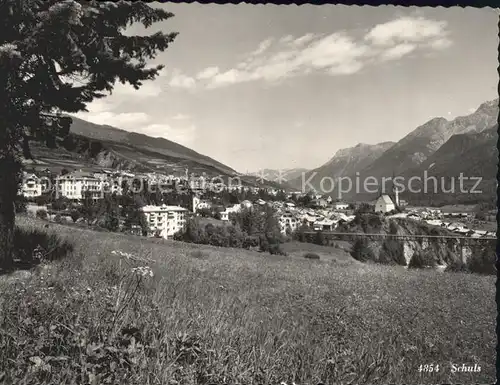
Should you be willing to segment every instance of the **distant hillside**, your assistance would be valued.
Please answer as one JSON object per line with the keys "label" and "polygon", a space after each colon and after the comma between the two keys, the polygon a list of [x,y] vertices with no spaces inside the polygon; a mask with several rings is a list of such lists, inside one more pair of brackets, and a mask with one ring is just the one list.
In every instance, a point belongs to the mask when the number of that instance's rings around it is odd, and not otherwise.
{"label": "distant hillside", "polygon": [[304,173],[309,170],[305,168],[293,168],[289,169],[282,169],[284,170],[276,169],[264,169],[254,172],[247,174],[259,178],[263,177],[267,180],[277,182],[291,181],[299,177]]}
{"label": "distant hillside", "polygon": [[164,138],[154,138],[146,135],[133,132],[129,132],[112,126],[95,124],[78,118],[72,117],[73,121],[70,131],[74,134],[101,141],[131,146],[135,148],[164,155],[170,158],[177,158],[196,162],[205,165],[215,167],[225,174],[235,175],[236,171],[229,167],[207,156],[200,154],[193,150]]}
{"label": "distant hillside", "polygon": [[[422,179],[427,176],[429,180],[427,190],[422,183],[414,183],[413,187],[415,191],[420,188],[422,192],[421,194],[405,193],[403,197],[415,203],[424,204],[431,204],[435,202],[445,203],[462,202],[476,203],[478,201],[496,201],[496,178],[498,159],[497,141],[498,137],[498,125],[478,133],[471,133],[454,135],[422,164],[404,173],[405,180],[418,175]],[[432,177],[436,177],[438,181],[438,193],[435,192]],[[463,188],[465,192],[461,191],[460,180],[461,175],[466,178],[463,182]],[[444,190],[449,192],[443,193],[443,184]],[[477,180],[479,184],[475,185]]]}
{"label": "distant hillside", "polygon": [[408,176],[424,174],[422,173],[427,170],[428,175],[439,176],[458,177],[461,173],[466,176],[480,176],[484,179],[496,179],[498,156],[497,142],[498,138],[498,126],[497,125],[479,133],[458,134],[453,136],[425,161],[417,167],[404,173]]}
{"label": "distant hillside", "polygon": [[233,184],[238,182],[234,177],[239,177],[243,185],[266,188],[284,188],[277,183],[270,181],[264,183],[253,176],[240,175],[232,169],[212,159],[176,143],[160,138],[153,138],[140,134],[132,133],[109,126],[98,125],[73,117],[73,123],[69,136],[59,142],[56,149],[48,148],[43,144],[36,142],[30,143],[35,161],[25,160],[25,164],[27,168],[34,171],[47,168],[55,173],[59,173],[64,169],[70,170],[79,169],[90,171],[97,171],[103,168],[129,170],[133,172],[155,172],[178,175],[184,175],[186,170],[196,175],[205,175],[210,178],[220,177],[226,184],[229,176],[233,178]]}
{"label": "distant hillside", "polygon": [[[318,168],[309,171],[304,173],[304,180],[308,180],[312,175],[316,174],[310,183],[317,189],[320,190],[320,182],[322,178],[327,177],[335,179],[342,176],[354,175],[358,171],[362,170],[368,166],[395,144],[393,142],[385,142],[373,145],[360,143],[354,147],[338,150],[332,158],[326,163]],[[302,174],[295,179],[288,182],[291,186],[298,189],[302,189]]]}
{"label": "distant hillside", "polygon": [[[486,200],[491,198],[496,185],[496,167],[498,161],[496,151],[497,139],[495,129],[499,111],[498,99],[481,104],[474,113],[449,121],[443,118],[434,118],[417,128],[395,144],[385,143],[371,147],[367,145],[359,145],[353,148],[338,151],[329,162],[317,169],[310,172],[306,177],[316,170],[317,175],[310,182],[316,189],[337,198],[352,200],[373,200],[384,188],[386,192],[393,187],[386,181],[394,176],[423,175],[423,170],[430,167],[435,174],[445,176],[458,175],[462,172],[471,176],[482,176],[484,180],[484,194],[467,197],[464,193],[459,196],[442,193],[433,196],[419,197],[436,202],[456,199],[463,200]],[[324,183],[325,188],[321,189],[320,182],[323,177],[330,177],[334,179],[341,177],[349,178],[353,187],[347,191],[348,183],[342,184],[342,192],[338,189],[339,184],[337,179],[334,191],[329,191],[330,183]],[[302,180],[298,179],[290,183],[293,187],[301,188]],[[371,181],[367,188],[366,181]]]}

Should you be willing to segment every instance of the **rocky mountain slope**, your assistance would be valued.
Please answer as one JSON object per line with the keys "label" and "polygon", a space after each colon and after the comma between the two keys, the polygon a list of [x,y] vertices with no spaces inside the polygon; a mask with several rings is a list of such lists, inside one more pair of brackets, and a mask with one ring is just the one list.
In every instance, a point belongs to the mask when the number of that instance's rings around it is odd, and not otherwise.
{"label": "rocky mountain slope", "polygon": [[409,177],[413,175],[421,175],[426,171],[428,175],[435,176],[439,176],[458,177],[461,173],[466,176],[480,176],[484,179],[493,179],[496,177],[498,158],[498,150],[496,145],[498,138],[498,125],[493,126],[493,127],[478,133],[457,134],[453,136],[434,153],[417,167],[406,171],[404,174]]}
{"label": "rocky mountain slope", "polygon": [[[499,156],[497,147],[498,135],[498,126],[496,125],[491,128],[478,133],[471,133],[454,135],[433,154],[420,165],[406,171],[403,175],[406,181],[415,176],[423,179],[428,178],[427,188],[422,181],[416,180],[412,185],[414,191],[421,190],[417,193],[402,193],[403,198],[423,205],[438,201],[445,203],[485,201],[490,200],[494,201],[496,196],[496,178]],[[433,186],[437,183],[437,189]],[[459,181],[462,176],[463,182]]]}
{"label": "rocky mountain slope", "polygon": [[[311,183],[316,189],[320,189],[319,185],[322,178],[327,177],[335,179],[342,176],[352,175],[368,166],[394,145],[394,142],[384,142],[373,145],[360,143],[354,147],[338,150],[332,158],[325,164],[317,168],[304,173],[304,180],[308,180],[312,177]],[[301,173],[296,179],[288,181],[291,186],[300,190],[302,189],[303,178]]]}
{"label": "rocky mountain slope", "polygon": [[189,161],[219,169],[222,173],[231,175],[236,174],[235,170],[211,158],[179,144],[163,138],[154,138],[146,135],[133,132],[129,132],[112,126],[95,124],[78,118],[72,117],[73,121],[70,130],[74,134],[96,140],[135,148],[147,152],[165,156],[172,159],[177,159]]}
{"label": "rocky mountain slope", "polygon": [[[332,191],[322,191],[337,198],[355,200],[372,200],[385,188],[387,192],[392,186],[382,180],[396,176],[403,176],[407,179],[412,176],[423,176],[423,171],[429,169],[428,175],[443,176],[458,176],[461,172],[470,176],[482,176],[486,190],[484,199],[488,199],[494,190],[497,164],[498,162],[496,124],[499,112],[498,99],[481,104],[472,114],[449,121],[444,118],[434,118],[411,132],[395,144],[388,142],[375,145],[359,145],[355,147],[338,151],[329,162],[314,171],[318,174],[309,183],[321,193],[321,179],[326,176],[335,179],[341,176],[350,178],[354,186],[351,190],[339,192],[338,183]],[[370,185],[370,191],[365,190],[364,182],[369,179],[378,181],[374,188]],[[302,188],[302,180],[297,179],[291,183],[295,188]],[[329,188],[330,184],[325,182],[324,186]],[[356,177],[360,182],[356,187]]]}
{"label": "rocky mountain slope", "polygon": [[305,173],[309,170],[305,168],[275,169],[266,169],[259,170],[248,174],[248,175],[253,176],[257,178],[263,178],[267,180],[277,182],[279,183],[288,182],[301,177],[302,173]]}
{"label": "rocky mountain slope", "polygon": [[430,156],[435,152],[454,135],[469,133],[478,133],[495,125],[497,121],[499,111],[498,100],[483,103],[475,112],[469,115],[458,117],[451,122],[441,117],[430,120],[407,135],[383,154],[370,165],[363,170],[363,173],[377,178],[385,176],[389,177],[393,174],[400,174],[423,163]]}
{"label": "rocky mountain slope", "polygon": [[[398,218],[391,219],[373,214],[364,214],[356,217],[354,221],[342,225],[339,232],[390,235],[381,239],[376,238],[366,239],[361,247],[365,249],[360,253],[359,246],[353,248],[354,257],[362,256],[367,261],[389,264],[396,264],[406,266],[411,263],[412,258],[419,256],[423,258],[432,265],[450,265],[462,262],[466,262],[471,258],[494,248],[495,241],[470,244],[463,247],[458,239],[446,239],[436,238],[436,236],[454,237],[455,235],[447,230],[438,226],[433,226],[420,221],[415,221],[410,219]],[[401,240],[391,238],[390,234],[409,237],[416,236],[420,238]]]}

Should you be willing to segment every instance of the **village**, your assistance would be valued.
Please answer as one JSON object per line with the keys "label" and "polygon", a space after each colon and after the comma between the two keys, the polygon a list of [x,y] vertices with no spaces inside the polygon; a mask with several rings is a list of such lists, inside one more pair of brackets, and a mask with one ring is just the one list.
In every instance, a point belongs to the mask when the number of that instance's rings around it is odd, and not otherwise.
{"label": "village", "polygon": [[0,117],[0,384],[118,384],[122,385],[309,384],[493,384],[498,364],[496,284],[499,266],[497,194],[499,190],[498,4],[389,7],[314,3],[291,7],[279,4],[45,0],[0,0],[2,28],[0,47],[0,82],[3,94]]}
{"label": "village", "polygon": [[[188,218],[197,217],[211,217],[214,222],[222,224],[231,222],[231,215],[256,206],[271,206],[275,212],[283,235],[292,234],[303,225],[307,225],[311,230],[324,232],[335,231],[340,225],[354,220],[356,211],[362,206],[369,207],[374,212],[390,218],[406,218],[410,220],[423,221],[430,225],[444,228],[462,237],[480,238],[496,237],[496,232],[474,227],[474,223],[478,223],[474,212],[442,212],[440,208],[412,207],[406,201],[399,198],[397,190],[390,194],[382,194],[373,202],[345,202],[312,192],[288,191],[269,188],[264,189],[257,186],[244,186],[240,183],[227,185],[209,182],[202,176],[189,175],[187,169],[185,175],[167,175],[156,173],[135,174],[129,171],[104,170],[97,172],[76,170],[53,176],[49,173],[39,174],[25,172],[20,190],[21,195],[30,202],[28,211],[35,215],[37,211],[49,211],[53,214],[46,216],[50,221],[57,217],[61,220],[72,221],[70,213],[60,212],[56,213],[45,205],[33,204],[38,198],[51,192],[58,198],[64,198],[78,205],[87,195],[97,202],[107,194],[122,194],[126,183],[131,181],[140,182],[139,188],[147,188],[151,191],[171,191],[173,185],[178,192],[190,195],[183,205],[146,204],[141,207],[148,226],[147,236],[158,236],[169,239],[185,229]],[[223,192],[248,193],[255,199],[244,199],[238,202],[222,204],[219,197]]]}

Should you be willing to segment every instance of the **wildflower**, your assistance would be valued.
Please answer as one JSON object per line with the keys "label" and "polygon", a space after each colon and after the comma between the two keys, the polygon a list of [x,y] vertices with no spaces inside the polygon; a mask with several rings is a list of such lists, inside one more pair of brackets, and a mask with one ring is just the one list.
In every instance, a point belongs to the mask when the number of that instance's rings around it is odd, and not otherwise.
{"label": "wildflower", "polygon": [[133,255],[129,253],[124,252],[119,250],[113,250],[111,253],[115,255],[120,255],[118,256],[124,257],[128,259],[134,258],[133,257]]}
{"label": "wildflower", "polygon": [[137,274],[143,277],[147,277],[148,276],[153,277],[153,272],[149,266],[142,266],[140,267],[132,268],[131,271],[135,274]]}

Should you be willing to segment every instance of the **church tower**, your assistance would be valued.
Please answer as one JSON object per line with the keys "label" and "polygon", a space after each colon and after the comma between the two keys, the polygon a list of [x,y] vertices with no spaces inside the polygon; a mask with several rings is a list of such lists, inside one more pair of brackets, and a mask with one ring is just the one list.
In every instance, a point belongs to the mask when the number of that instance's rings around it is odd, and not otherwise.
{"label": "church tower", "polygon": [[394,199],[394,203],[396,207],[399,207],[400,203],[399,202],[399,188],[395,185],[394,181],[395,177],[395,173],[393,170],[392,181],[392,191]]}

